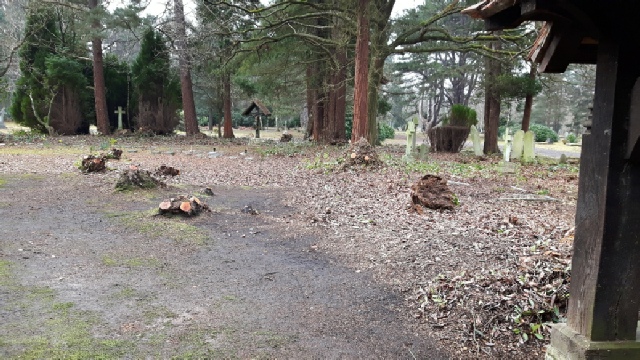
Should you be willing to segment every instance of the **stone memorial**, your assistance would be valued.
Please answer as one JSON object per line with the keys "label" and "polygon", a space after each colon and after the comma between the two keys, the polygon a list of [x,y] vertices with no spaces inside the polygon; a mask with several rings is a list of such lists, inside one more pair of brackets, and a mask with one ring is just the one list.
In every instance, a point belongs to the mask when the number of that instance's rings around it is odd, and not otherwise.
{"label": "stone memorial", "polygon": [[0,110],[0,129],[6,128],[4,121],[5,114],[6,112],[4,107],[3,106]]}
{"label": "stone memorial", "polygon": [[122,115],[126,114],[126,113],[121,106],[118,106],[118,109],[113,112],[118,115],[118,130],[123,130],[123,122]]}
{"label": "stone memorial", "polygon": [[509,129],[507,128],[505,132],[504,139],[505,143],[504,154],[503,158],[505,162],[509,162],[512,148],[511,136],[509,133]]}
{"label": "stone memorial", "polygon": [[530,162],[534,161],[535,157],[535,133],[530,130],[524,134],[523,151],[523,155],[522,160],[525,162]]}
{"label": "stone memorial", "polygon": [[470,134],[473,145],[474,154],[477,156],[481,156],[484,154],[483,151],[482,145],[478,131],[475,125],[472,125],[470,129]]}
{"label": "stone memorial", "polygon": [[418,123],[418,119],[414,117],[412,120],[408,121],[407,126],[407,133],[406,131],[407,139],[405,155],[405,159],[410,159],[414,156],[416,148],[416,131]]}
{"label": "stone memorial", "polygon": [[525,135],[524,131],[520,130],[518,130],[514,135],[512,148],[511,159],[521,159],[523,155],[524,147],[524,135]]}

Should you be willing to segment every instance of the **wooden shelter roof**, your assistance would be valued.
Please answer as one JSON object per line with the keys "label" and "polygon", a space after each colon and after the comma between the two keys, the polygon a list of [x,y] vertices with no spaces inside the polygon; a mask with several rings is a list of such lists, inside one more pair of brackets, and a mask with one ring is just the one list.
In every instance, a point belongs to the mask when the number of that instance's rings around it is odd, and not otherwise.
{"label": "wooden shelter roof", "polygon": [[540,64],[540,72],[564,72],[570,63],[576,63],[595,64],[598,44],[601,37],[606,32],[635,37],[640,38],[640,32],[634,29],[627,30],[618,26],[621,16],[625,16],[628,11],[632,12],[638,10],[635,4],[630,5],[622,0],[605,1],[585,0],[484,0],[461,11],[474,18],[485,19],[486,30],[495,30],[515,28],[525,21],[545,21],[546,23],[541,30],[530,54],[530,58]]}
{"label": "wooden shelter roof", "polygon": [[251,103],[249,107],[241,114],[244,116],[249,116],[257,107],[259,114],[259,115],[270,116],[271,116],[271,113],[267,107],[258,100],[254,99]]}

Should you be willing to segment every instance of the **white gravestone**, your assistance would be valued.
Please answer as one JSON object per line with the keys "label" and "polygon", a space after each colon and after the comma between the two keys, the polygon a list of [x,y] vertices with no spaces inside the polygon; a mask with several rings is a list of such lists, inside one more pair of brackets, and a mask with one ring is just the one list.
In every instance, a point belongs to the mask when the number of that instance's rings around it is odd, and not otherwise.
{"label": "white gravestone", "polygon": [[126,113],[122,108],[121,106],[118,106],[118,109],[114,111],[118,116],[118,130],[123,130],[123,124],[122,115],[126,114]]}
{"label": "white gravestone", "polygon": [[477,129],[475,125],[472,125],[470,130],[470,134],[473,145],[474,154],[477,156],[481,156],[483,155],[483,151],[481,142],[479,134]]}
{"label": "white gravestone", "polygon": [[524,138],[523,157],[523,161],[528,162],[532,162],[535,158],[535,134],[534,132],[530,130],[525,133]]}
{"label": "white gravestone", "polygon": [[5,112],[5,108],[4,107],[0,109],[0,129],[6,128],[5,124],[4,123]]}
{"label": "white gravestone", "polygon": [[524,135],[525,135],[524,131],[520,130],[519,130],[514,134],[513,143],[511,157],[511,159],[519,159],[523,156],[524,146]]}
{"label": "white gravestone", "polygon": [[509,163],[511,151],[512,149],[511,136],[509,133],[508,127],[505,131],[504,139],[505,143],[504,156],[504,161]]}

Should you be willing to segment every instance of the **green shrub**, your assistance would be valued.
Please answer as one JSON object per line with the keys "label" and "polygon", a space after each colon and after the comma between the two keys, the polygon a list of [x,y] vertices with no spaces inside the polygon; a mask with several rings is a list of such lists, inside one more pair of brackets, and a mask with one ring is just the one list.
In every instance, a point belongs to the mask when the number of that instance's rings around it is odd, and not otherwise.
{"label": "green shrub", "polygon": [[468,107],[461,104],[454,104],[451,109],[450,116],[448,119],[448,125],[457,126],[471,126],[477,124],[477,115],[476,111]]}
{"label": "green shrub", "polygon": [[530,130],[535,133],[535,142],[545,142],[549,139],[553,142],[558,142],[558,136],[556,132],[552,129],[546,126],[538,124],[534,124],[530,126]]}
{"label": "green shrub", "polygon": [[567,135],[566,139],[568,143],[576,143],[577,141],[577,136],[574,134],[571,133]]}
{"label": "green shrub", "polygon": [[384,123],[380,123],[378,127],[378,135],[379,141],[383,141],[386,139],[393,139],[395,136],[395,130],[390,126]]}

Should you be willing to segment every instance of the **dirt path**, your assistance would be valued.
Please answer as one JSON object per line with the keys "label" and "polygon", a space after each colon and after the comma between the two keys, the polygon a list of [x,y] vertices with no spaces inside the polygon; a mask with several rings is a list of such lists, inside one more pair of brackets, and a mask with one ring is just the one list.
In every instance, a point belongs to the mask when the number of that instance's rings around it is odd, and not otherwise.
{"label": "dirt path", "polygon": [[[0,358],[210,358],[233,359],[265,358],[380,359],[431,359],[446,358],[429,339],[415,336],[410,324],[401,314],[402,300],[391,291],[374,283],[369,276],[352,271],[333,258],[316,250],[314,236],[297,231],[286,219],[298,210],[281,205],[277,191],[233,188],[214,188],[215,198],[202,197],[215,211],[195,219],[153,217],[153,209],[164,196],[199,190],[186,188],[127,194],[114,194],[106,184],[88,176],[64,174],[50,177],[23,175],[2,176],[0,189]],[[256,216],[240,213],[246,204],[262,212]]]}

